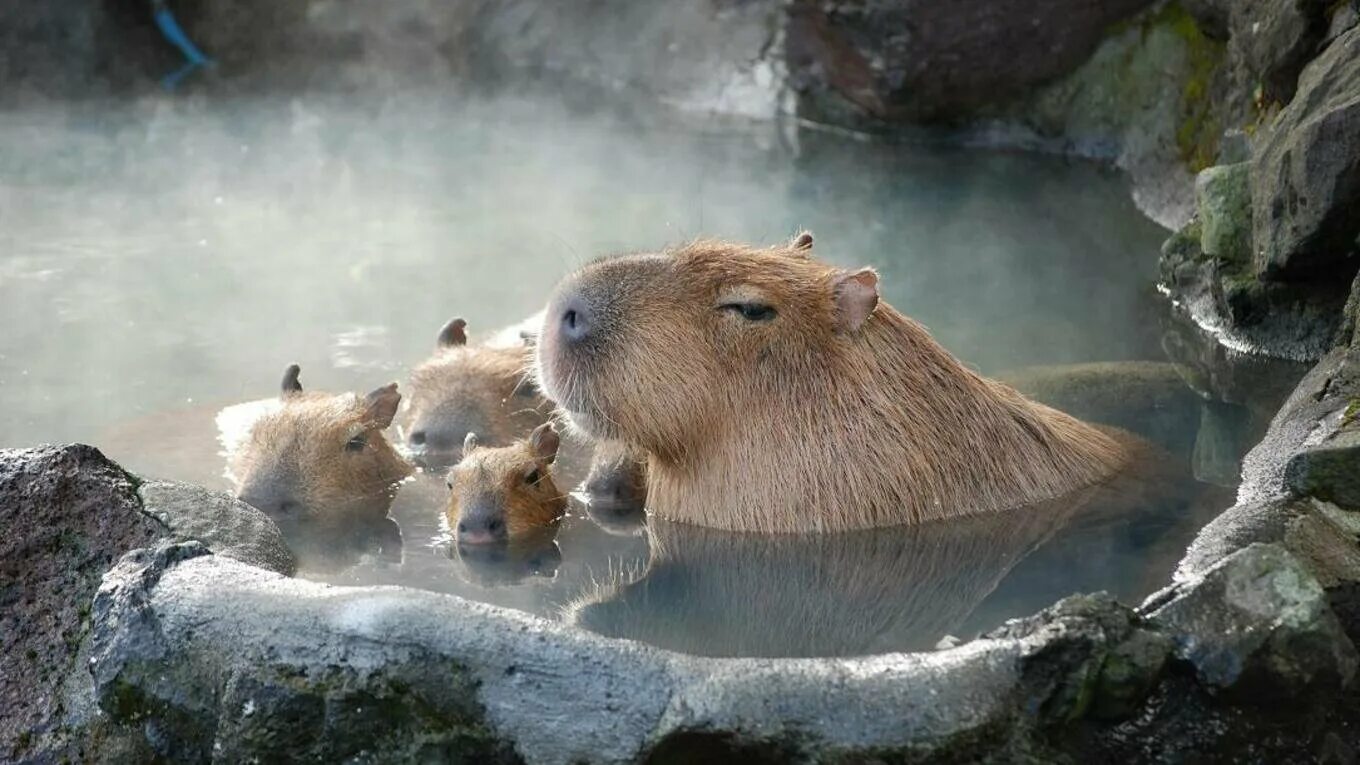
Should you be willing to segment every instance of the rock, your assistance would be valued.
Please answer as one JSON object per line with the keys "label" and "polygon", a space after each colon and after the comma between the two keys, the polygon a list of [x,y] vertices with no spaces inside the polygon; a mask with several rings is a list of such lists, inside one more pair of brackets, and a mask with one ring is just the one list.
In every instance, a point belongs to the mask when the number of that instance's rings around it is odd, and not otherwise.
{"label": "rock", "polygon": [[1188,454],[1194,441],[1194,429],[1186,424],[1197,419],[1201,400],[1185,382],[1183,374],[1174,364],[1142,361],[1128,361],[1028,367],[998,374],[998,378],[1035,400],[1084,420],[1120,428],[1137,434],[1174,453]]}
{"label": "rock", "polygon": [[1342,691],[1350,683],[1360,658],[1329,605],[1322,587],[1299,560],[1277,544],[1253,544],[1220,560],[1195,579],[1180,586],[1169,601],[1153,610],[1150,618],[1174,636],[1177,656],[1194,667],[1199,682],[1213,691],[1232,695],[1236,699],[1274,702],[1286,699],[1304,702]]}
{"label": "rock", "polygon": [[[1309,447],[1291,459],[1285,470],[1286,482],[1297,493],[1331,502],[1349,510],[1360,510],[1360,427],[1346,427],[1330,436],[1319,444]],[[1352,422],[1355,417],[1355,410],[1360,409],[1360,399],[1356,399],[1341,416]]]}
{"label": "rock", "polygon": [[1251,202],[1249,182],[1250,164],[1244,163],[1211,167],[1200,172],[1196,179],[1195,189],[1200,226],[1200,249],[1204,255],[1236,263],[1249,262],[1251,255]]}
{"label": "rock", "polygon": [[132,726],[158,758],[275,761],[284,757],[381,761],[462,756],[472,761],[580,762],[693,761],[738,754],[802,761],[1011,758],[1044,747],[1032,733],[1086,714],[1123,714],[1160,674],[1169,646],[1141,619],[1106,596],[1071,597],[1038,616],[1012,623],[989,638],[942,651],[823,660],[709,659],[603,638],[523,614],[428,592],[402,588],[336,588],[270,574],[188,543],[132,552],[109,573],[96,601],[91,666],[100,705],[110,720]]}
{"label": "rock", "polygon": [[1038,695],[1027,703],[1038,707],[1048,722],[1069,722],[1088,715],[1109,721],[1130,715],[1153,688],[1172,649],[1172,641],[1105,593],[1067,597],[1036,615],[1008,622],[984,637],[996,639],[1021,637],[1040,638],[1039,647],[1026,658],[1024,672],[1030,692]]}
{"label": "rock", "polygon": [[1299,73],[1315,53],[1327,31],[1326,0],[1233,0],[1225,3],[1229,8],[1229,42],[1230,56],[1241,70],[1240,81],[1260,84],[1264,99],[1286,103],[1293,97]]}
{"label": "rock", "polygon": [[277,526],[263,513],[225,493],[211,491],[194,485],[163,481],[148,481],[137,489],[143,503],[143,510],[163,524],[173,539],[201,541],[212,552],[234,558],[248,564],[286,575],[292,575],[297,567],[294,557]]}
{"label": "rock", "polygon": [[1331,589],[1347,583],[1360,582],[1360,548],[1355,543],[1353,531],[1337,523],[1325,507],[1316,501],[1280,498],[1241,503],[1227,510],[1204,527],[1195,538],[1177,568],[1172,581],[1187,582],[1200,576],[1237,551],[1255,543],[1274,544],[1285,549],[1306,566],[1307,570],[1324,588]]}
{"label": "rock", "polygon": [[1345,271],[1347,281],[1357,267],[1356,244],[1360,229],[1360,166],[1360,28],[1353,29],[1338,38],[1302,72],[1296,96],[1274,121],[1269,134],[1255,146],[1251,170],[1256,271],[1263,279],[1279,281],[1334,278]]}
{"label": "rock", "polygon": [[0,760],[20,759],[62,724],[62,699],[56,691],[75,668],[75,657],[89,627],[89,606],[103,574],[127,550],[150,544],[165,532],[156,521],[141,513],[134,479],[92,447],[77,445],[0,450],[0,547],[0,709]]}
{"label": "rock", "polygon": [[957,120],[975,114],[979,108],[1013,98],[1077,67],[1094,51],[1112,25],[1151,4],[1146,0],[1114,0],[1097,4],[1075,0],[1044,0],[1018,5],[976,0],[941,3],[918,2],[892,3],[824,2],[797,0],[789,8],[783,48],[791,82],[803,99],[800,111],[825,116],[845,109],[827,105],[828,100],[850,105],[851,119],[892,122]]}

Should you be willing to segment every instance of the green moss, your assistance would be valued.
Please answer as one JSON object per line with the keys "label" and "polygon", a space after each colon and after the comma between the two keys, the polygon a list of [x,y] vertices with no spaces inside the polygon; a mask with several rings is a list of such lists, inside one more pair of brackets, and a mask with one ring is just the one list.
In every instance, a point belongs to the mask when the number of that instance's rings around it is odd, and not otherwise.
{"label": "green moss", "polygon": [[1348,426],[1354,422],[1360,415],[1360,398],[1352,398],[1349,402],[1343,414],[1342,421],[1342,426]]}
{"label": "green moss", "polygon": [[1174,32],[1185,43],[1188,60],[1188,75],[1181,92],[1181,120],[1176,132],[1176,140],[1181,157],[1194,173],[1215,164],[1223,128],[1214,112],[1211,96],[1211,86],[1224,58],[1226,44],[1206,38],[1195,23],[1193,17],[1176,2],[1170,2],[1149,20],[1150,25],[1162,25]]}

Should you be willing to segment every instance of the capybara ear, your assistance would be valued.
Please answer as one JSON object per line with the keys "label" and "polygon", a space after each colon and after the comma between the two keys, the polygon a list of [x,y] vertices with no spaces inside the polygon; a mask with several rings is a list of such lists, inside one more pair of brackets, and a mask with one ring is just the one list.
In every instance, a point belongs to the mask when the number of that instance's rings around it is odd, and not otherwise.
{"label": "capybara ear", "polygon": [[462,449],[462,455],[465,457],[478,446],[478,438],[476,432],[468,432],[465,437]]}
{"label": "capybara ear", "polygon": [[281,398],[287,398],[294,395],[302,393],[303,389],[299,381],[300,370],[300,366],[296,364],[291,364],[286,368],[281,384]]}
{"label": "capybara ear", "polygon": [[530,435],[529,443],[536,460],[543,464],[549,464],[554,461],[560,444],[560,437],[552,423],[548,422],[537,427]]}
{"label": "capybara ear", "polygon": [[874,310],[878,302],[878,276],[872,268],[865,268],[855,272],[841,275],[836,279],[834,291],[836,307],[835,325],[838,332],[851,333],[858,331]]}
{"label": "capybara ear", "polygon": [[366,408],[362,419],[365,424],[381,429],[390,425],[397,411],[402,396],[397,391],[398,384],[394,382],[374,390],[367,395],[365,401]]}
{"label": "capybara ear", "polygon": [[463,318],[453,318],[442,327],[437,337],[437,347],[449,347],[466,345],[467,339],[465,331],[467,324]]}
{"label": "capybara ear", "polygon": [[804,254],[812,249],[813,245],[813,235],[809,232],[805,230],[799,232],[793,239],[790,244],[791,249],[801,254]]}

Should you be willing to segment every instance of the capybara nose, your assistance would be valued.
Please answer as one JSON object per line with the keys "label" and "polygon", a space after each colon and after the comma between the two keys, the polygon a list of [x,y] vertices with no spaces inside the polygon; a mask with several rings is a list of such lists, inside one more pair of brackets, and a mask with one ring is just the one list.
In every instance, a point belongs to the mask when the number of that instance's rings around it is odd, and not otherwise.
{"label": "capybara nose", "polygon": [[296,513],[300,507],[299,503],[276,492],[261,490],[248,490],[240,493],[237,498],[266,514],[274,518],[286,517]]}
{"label": "capybara nose", "polygon": [[505,538],[505,523],[499,514],[473,514],[460,520],[457,526],[457,542],[465,544],[486,544],[500,541]]}
{"label": "capybara nose", "polygon": [[573,297],[565,302],[563,306],[560,320],[562,337],[566,340],[575,343],[581,342],[589,336],[591,329],[591,316],[585,301],[579,297]]}
{"label": "capybara nose", "polygon": [[409,437],[409,442],[414,446],[423,446],[426,442],[427,436],[425,430],[416,430],[411,433]]}

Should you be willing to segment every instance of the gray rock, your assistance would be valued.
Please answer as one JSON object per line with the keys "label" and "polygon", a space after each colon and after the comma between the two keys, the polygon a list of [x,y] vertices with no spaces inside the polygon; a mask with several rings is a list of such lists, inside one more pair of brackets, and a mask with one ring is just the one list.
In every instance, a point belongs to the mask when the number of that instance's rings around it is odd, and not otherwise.
{"label": "gray rock", "polygon": [[1323,588],[1298,559],[1276,544],[1253,544],[1220,560],[1195,579],[1181,585],[1169,601],[1152,611],[1151,618],[1175,636],[1177,656],[1192,665],[1200,682],[1212,691],[1235,694],[1235,698],[1308,701],[1342,690],[1351,682],[1360,658],[1330,607]]}
{"label": "gray rock", "polygon": [[1299,73],[1315,53],[1327,30],[1326,10],[1327,4],[1324,0],[1233,0],[1225,3],[1229,8],[1229,42],[1230,56],[1242,71],[1240,77],[1243,82],[1260,83],[1264,98],[1286,104],[1293,96]]}
{"label": "gray rock", "polygon": [[[1310,446],[1292,458],[1285,469],[1286,483],[1297,493],[1331,502],[1349,510],[1360,510],[1360,428],[1348,427],[1335,432],[1319,444]],[[1355,417],[1352,407],[1360,408],[1353,404],[1341,416],[1349,420]]]}
{"label": "gray rock", "polygon": [[1099,44],[1111,25],[1150,5],[1146,0],[1114,0],[1097,4],[1072,0],[1043,0],[1017,5],[978,0],[963,0],[947,3],[874,3],[798,0],[791,5],[784,40],[785,57],[792,82],[803,96],[802,111],[832,118],[839,109],[826,104],[833,99],[850,108],[839,110],[851,120],[950,120],[975,114],[979,108],[1009,99],[1076,68]]}
{"label": "gray rock", "polygon": [[1301,75],[1297,95],[1276,119],[1265,139],[1257,143],[1252,162],[1252,190],[1256,271],[1264,278],[1274,280],[1296,280],[1332,275],[1354,261],[1360,218],[1354,211],[1360,208],[1360,29],[1352,29],[1331,44]]}
{"label": "gray rock", "polygon": [[44,740],[58,731],[62,722],[61,697],[55,692],[75,668],[75,657],[89,627],[89,606],[104,573],[125,551],[150,544],[165,532],[157,522],[141,513],[133,478],[91,446],[73,445],[0,450],[0,547],[0,710],[0,760],[12,761],[35,753],[29,748],[50,745]]}
{"label": "gray rock", "polygon": [[1200,237],[1201,251],[1207,256],[1232,262],[1245,263],[1251,258],[1251,200],[1249,182],[1250,164],[1243,162],[1236,164],[1211,167],[1200,172],[1196,179],[1196,198],[1201,230]]}
{"label": "gray rock", "polygon": [[1203,528],[1191,544],[1173,577],[1174,582],[1188,582],[1200,576],[1237,551],[1255,543],[1277,544],[1288,551],[1306,566],[1309,572],[1325,589],[1351,582],[1360,582],[1360,549],[1355,542],[1353,530],[1339,524],[1325,506],[1313,500],[1294,500],[1282,498],[1238,504],[1226,511]]}
{"label": "gray rock", "polygon": [[778,752],[780,759],[945,758],[1002,757],[1039,746],[1028,734],[1096,710],[1112,715],[1130,709],[1160,672],[1158,637],[1137,617],[1105,596],[1076,597],[983,639],[945,651],[845,659],[706,659],[600,637],[526,615],[437,594],[400,588],[335,588],[281,577],[217,555],[192,542],[133,552],[109,573],[96,601],[91,666],[101,708],[112,721],[136,725],[146,744],[165,759],[358,759],[377,762],[461,756],[473,761],[612,762]]}
{"label": "gray rock", "polygon": [[148,481],[138,488],[144,511],[161,522],[172,538],[184,541],[198,540],[213,552],[286,575],[292,575],[297,567],[294,557],[275,524],[261,512],[227,494],[187,484],[163,481]]}

